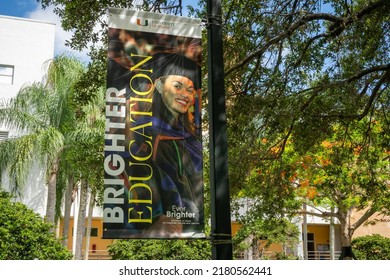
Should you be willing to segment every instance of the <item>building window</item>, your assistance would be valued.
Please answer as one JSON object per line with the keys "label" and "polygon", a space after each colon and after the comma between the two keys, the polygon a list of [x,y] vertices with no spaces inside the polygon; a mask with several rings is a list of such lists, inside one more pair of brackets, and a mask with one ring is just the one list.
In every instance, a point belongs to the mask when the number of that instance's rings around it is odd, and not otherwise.
{"label": "building window", "polygon": [[0,64],[0,82],[1,84],[5,84],[12,85],[14,80],[14,66],[8,65],[4,65]]}
{"label": "building window", "polygon": [[[93,237],[98,237],[98,228],[91,228],[91,231],[90,236]],[[86,236],[87,229],[85,227],[84,236]],[[74,234],[74,230],[72,227],[72,237]]]}
{"label": "building window", "polygon": [[0,141],[8,139],[8,136],[9,132],[7,131],[0,131]]}

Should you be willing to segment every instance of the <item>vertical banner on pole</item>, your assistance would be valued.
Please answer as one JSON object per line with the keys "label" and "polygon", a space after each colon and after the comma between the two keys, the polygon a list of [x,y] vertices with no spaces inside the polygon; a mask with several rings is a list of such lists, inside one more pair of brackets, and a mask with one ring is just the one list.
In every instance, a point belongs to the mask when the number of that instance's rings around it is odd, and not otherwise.
{"label": "vertical banner on pole", "polygon": [[105,157],[104,163],[105,177],[104,204],[103,208],[104,238],[204,238],[203,174],[202,169],[203,165],[201,135],[201,21],[197,19],[137,11],[109,8],[108,48],[108,60],[106,108]]}

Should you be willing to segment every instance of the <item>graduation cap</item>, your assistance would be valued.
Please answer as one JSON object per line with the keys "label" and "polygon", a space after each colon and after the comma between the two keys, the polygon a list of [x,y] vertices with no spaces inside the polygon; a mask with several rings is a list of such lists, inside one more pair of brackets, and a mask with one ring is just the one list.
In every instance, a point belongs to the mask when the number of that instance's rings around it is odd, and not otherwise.
{"label": "graduation cap", "polygon": [[201,68],[196,62],[180,53],[155,53],[151,61],[152,64],[153,74],[150,76],[155,80],[159,78],[171,75],[177,75],[186,77],[192,81],[196,90],[201,87],[201,82],[200,78],[201,72]]}

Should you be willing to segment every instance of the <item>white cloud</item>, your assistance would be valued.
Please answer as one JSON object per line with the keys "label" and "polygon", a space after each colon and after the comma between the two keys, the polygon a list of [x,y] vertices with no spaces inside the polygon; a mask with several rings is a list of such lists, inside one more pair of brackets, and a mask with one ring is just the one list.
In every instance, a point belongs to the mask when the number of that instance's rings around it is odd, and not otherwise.
{"label": "white cloud", "polygon": [[55,46],[55,55],[64,54],[70,54],[83,61],[88,61],[89,59],[87,54],[87,50],[80,52],[73,50],[69,47],[65,46],[65,41],[70,39],[73,33],[64,31],[61,25],[59,16],[54,13],[52,7],[49,7],[44,10],[38,5],[36,9],[28,13],[26,17],[33,19],[52,23],[56,23]]}

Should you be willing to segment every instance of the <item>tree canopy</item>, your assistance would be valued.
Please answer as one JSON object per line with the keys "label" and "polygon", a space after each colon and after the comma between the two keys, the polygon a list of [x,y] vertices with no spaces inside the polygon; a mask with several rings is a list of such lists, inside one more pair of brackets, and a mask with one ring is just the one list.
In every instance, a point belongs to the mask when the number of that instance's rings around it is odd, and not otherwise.
{"label": "tree canopy", "polygon": [[[388,89],[390,68],[388,51],[389,43],[388,31],[390,27],[388,13],[390,6],[388,1],[255,1],[251,2],[225,1],[225,69],[228,99],[233,102],[228,111],[229,117],[231,152],[231,167],[240,161],[243,165],[266,159],[273,159],[281,156],[289,139],[293,141],[294,147],[302,153],[331,135],[334,123],[346,123],[380,114],[387,120],[389,105]],[[232,171],[233,186],[239,186],[243,174]],[[243,153],[250,156],[241,158]]]}

